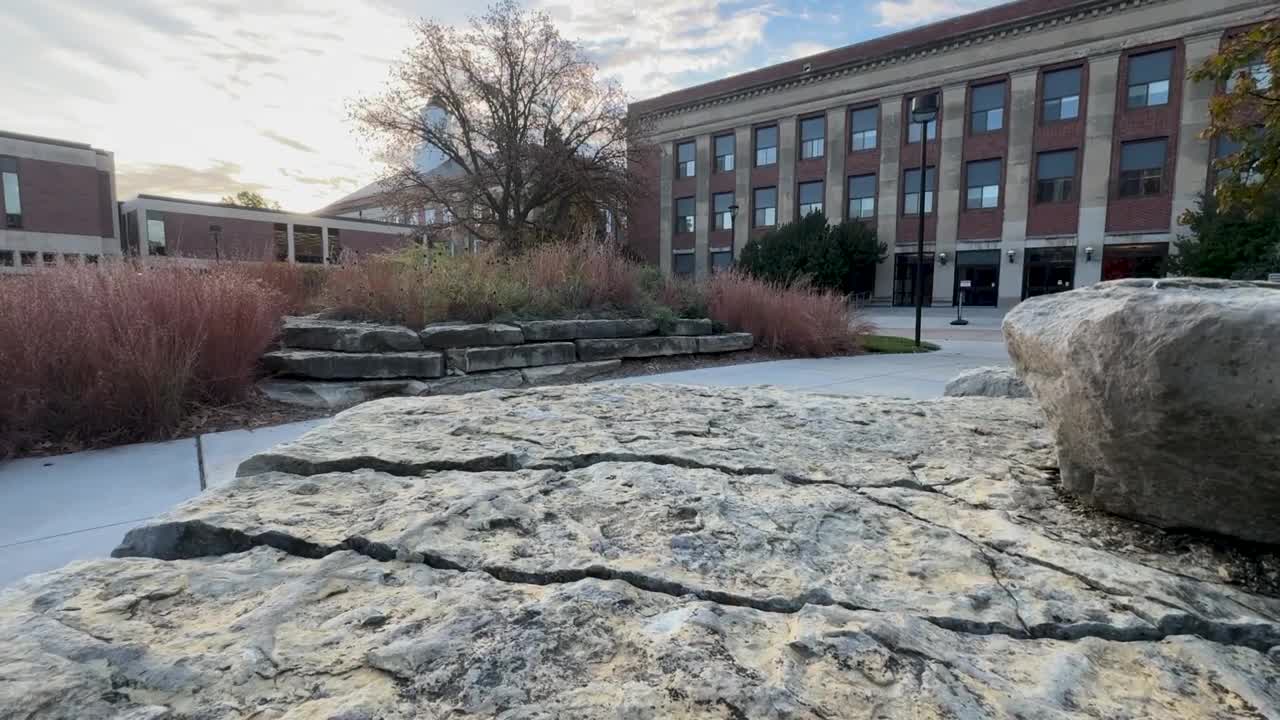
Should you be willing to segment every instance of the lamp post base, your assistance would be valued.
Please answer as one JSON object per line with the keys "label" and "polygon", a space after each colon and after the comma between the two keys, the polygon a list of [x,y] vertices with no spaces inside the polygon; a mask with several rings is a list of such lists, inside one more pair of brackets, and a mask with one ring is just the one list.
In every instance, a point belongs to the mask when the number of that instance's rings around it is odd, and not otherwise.
{"label": "lamp post base", "polygon": [[958,318],[958,319],[951,321],[950,324],[955,326],[968,325],[969,321],[967,320]]}

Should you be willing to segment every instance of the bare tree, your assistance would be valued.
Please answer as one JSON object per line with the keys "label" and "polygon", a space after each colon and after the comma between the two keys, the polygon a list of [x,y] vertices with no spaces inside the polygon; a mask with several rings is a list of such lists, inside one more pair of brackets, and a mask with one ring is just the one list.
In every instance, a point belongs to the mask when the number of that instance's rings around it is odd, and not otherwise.
{"label": "bare tree", "polygon": [[[638,147],[639,125],[627,116],[625,95],[616,82],[603,80],[578,45],[563,38],[545,13],[525,11],[512,0],[503,0],[461,29],[426,20],[415,24],[417,40],[393,70],[391,80],[383,95],[356,100],[350,112],[365,136],[390,162],[384,185],[395,206],[408,213],[426,206],[444,210],[441,221],[512,250],[564,231],[573,218],[623,213],[633,184],[627,172],[629,154]],[[414,157],[425,144],[438,149],[446,159],[445,167],[428,173],[414,164]],[[423,111],[429,105],[444,111],[434,116]]]}

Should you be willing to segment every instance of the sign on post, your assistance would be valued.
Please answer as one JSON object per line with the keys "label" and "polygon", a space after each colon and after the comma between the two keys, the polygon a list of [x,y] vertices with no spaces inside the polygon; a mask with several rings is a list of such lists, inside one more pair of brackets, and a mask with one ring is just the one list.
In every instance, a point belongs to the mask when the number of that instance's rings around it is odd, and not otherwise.
{"label": "sign on post", "polygon": [[972,287],[972,280],[961,280],[960,285],[961,289],[967,289]]}

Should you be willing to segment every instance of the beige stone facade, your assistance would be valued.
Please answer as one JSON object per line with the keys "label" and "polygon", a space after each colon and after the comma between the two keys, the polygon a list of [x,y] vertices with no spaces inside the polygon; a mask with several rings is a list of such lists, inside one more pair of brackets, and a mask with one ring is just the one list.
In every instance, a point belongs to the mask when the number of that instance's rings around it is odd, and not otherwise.
{"label": "beige stone facade", "polygon": [[[632,112],[652,120],[658,161],[650,174],[657,196],[631,228],[629,243],[667,272],[674,271],[673,253],[695,252],[696,262],[679,264],[699,275],[709,272],[707,236],[712,220],[706,188],[716,186],[713,138],[728,134],[735,138],[733,253],[769,228],[756,226],[756,189],[775,187],[777,224],[798,218],[801,183],[823,181],[823,209],[833,222],[848,218],[852,177],[875,173],[874,211],[866,218],[889,248],[888,256],[860,292],[876,303],[908,303],[919,217],[905,213],[908,199],[903,177],[920,165],[921,143],[909,141],[909,99],[923,92],[938,92],[941,109],[936,135],[925,147],[936,184],[931,212],[926,213],[926,298],[950,306],[962,281],[969,280],[967,303],[1009,306],[1024,298],[1112,278],[1157,273],[1180,229],[1176,219],[1208,184],[1214,144],[1201,138],[1213,85],[1189,80],[1189,71],[1219,48],[1229,31],[1261,21],[1275,6],[1264,0],[1077,0],[1073,2],[1022,0],[941,23],[798,60],[633,104]],[[1045,76],[1064,69],[1079,78],[1078,92],[1067,104],[1076,114],[1060,118]],[[820,159],[802,157],[802,120],[825,116],[824,151]],[[878,106],[875,146],[854,140],[853,110]],[[757,166],[755,140],[760,128],[777,128],[775,167]],[[677,193],[695,198],[696,216],[691,238],[674,226]],[[1072,171],[1051,199],[1039,168],[1069,158]],[[695,177],[675,178],[675,148],[684,141],[696,144]],[[1133,166],[1158,155],[1144,180],[1133,186]],[[997,121],[981,113],[1000,95],[1003,86]],[[983,172],[995,174],[985,189],[974,184]]]}

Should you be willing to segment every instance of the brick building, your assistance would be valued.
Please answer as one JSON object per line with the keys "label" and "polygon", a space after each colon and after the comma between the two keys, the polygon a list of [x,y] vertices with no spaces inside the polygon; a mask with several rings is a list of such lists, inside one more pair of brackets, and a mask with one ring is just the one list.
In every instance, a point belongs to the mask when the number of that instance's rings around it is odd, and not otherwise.
{"label": "brick building", "polygon": [[[637,166],[653,188],[636,203],[628,240],[637,252],[668,272],[703,275],[731,262],[750,238],[820,208],[833,223],[854,218],[873,224],[890,251],[864,289],[878,303],[910,304],[920,206],[925,224],[925,298],[936,304],[952,304],[961,280],[972,284],[965,303],[1008,306],[1028,297],[1115,278],[1157,274],[1179,230],[1178,217],[1210,183],[1211,157],[1230,151],[1202,138],[1213,84],[1191,82],[1188,71],[1219,49],[1226,36],[1275,12],[1271,0],[1018,0],[986,10],[634,103],[630,111],[654,122],[654,142]],[[940,116],[926,127],[910,122],[909,101],[922,93],[939,93]],[[919,198],[921,140],[925,151],[925,195]]]}
{"label": "brick building", "polygon": [[95,262],[102,255],[120,255],[113,154],[84,144],[0,131],[0,235],[0,271],[14,271],[26,267],[73,261]]}
{"label": "brick building", "polygon": [[130,256],[157,256],[233,260],[276,260],[304,263],[326,264],[337,261],[344,251],[360,254],[378,252],[404,246],[417,229],[410,225],[324,214],[307,214],[146,195],[121,203],[122,243]]}

